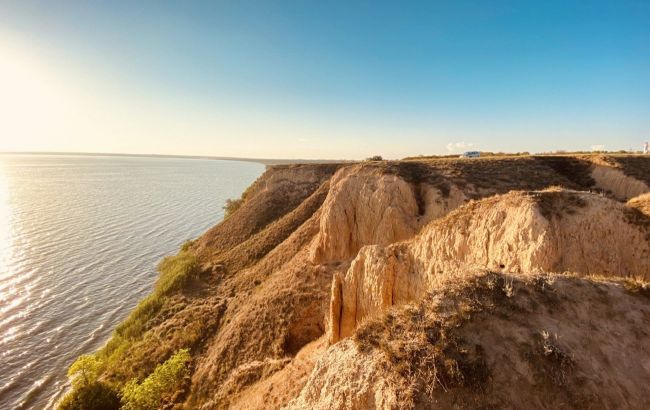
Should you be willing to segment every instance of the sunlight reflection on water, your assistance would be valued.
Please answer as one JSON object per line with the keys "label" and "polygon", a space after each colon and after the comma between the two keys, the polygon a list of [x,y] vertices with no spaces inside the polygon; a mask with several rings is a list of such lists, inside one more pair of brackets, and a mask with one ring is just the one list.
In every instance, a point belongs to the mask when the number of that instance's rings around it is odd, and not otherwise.
{"label": "sunlight reflection on water", "polygon": [[176,251],[185,240],[195,237],[220,220],[225,199],[238,196],[265,169],[261,164],[221,161],[149,158],[29,156],[0,155],[0,409],[50,409],[66,384],[66,369],[76,356],[98,349],[107,339],[115,326],[151,288],[156,276],[155,267],[160,258]]}

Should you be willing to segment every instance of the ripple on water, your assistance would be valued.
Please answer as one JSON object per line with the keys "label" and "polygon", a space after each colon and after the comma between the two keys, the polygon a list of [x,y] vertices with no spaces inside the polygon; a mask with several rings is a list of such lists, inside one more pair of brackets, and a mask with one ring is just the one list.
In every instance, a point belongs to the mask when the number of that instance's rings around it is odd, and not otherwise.
{"label": "ripple on water", "polygon": [[155,267],[162,256],[174,253],[185,240],[194,238],[222,218],[221,206],[227,198],[237,197],[265,168],[259,164],[218,161],[147,158],[32,156],[0,156],[0,177],[3,183],[0,188],[0,219],[7,224],[4,236],[0,235],[0,409],[51,409],[68,384],[65,375],[68,365],[80,354],[92,352],[105,343],[114,328],[152,287],[156,277]]}

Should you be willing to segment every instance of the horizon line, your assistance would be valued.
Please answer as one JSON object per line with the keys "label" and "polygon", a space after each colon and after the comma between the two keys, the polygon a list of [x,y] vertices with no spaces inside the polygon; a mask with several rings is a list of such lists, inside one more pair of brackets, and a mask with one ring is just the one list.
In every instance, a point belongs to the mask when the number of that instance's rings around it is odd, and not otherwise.
{"label": "horizon line", "polygon": [[169,154],[156,154],[152,153],[148,154],[128,153],[96,152],[78,152],[56,151],[0,151],[0,155],[48,155],[71,156],[95,156],[134,157],[148,157],[167,158],[190,159],[219,160],[247,162],[253,162],[262,164],[267,166],[272,165],[294,164],[303,163],[332,162],[353,162],[356,160],[330,159],[293,159],[271,158],[257,158],[243,157],[221,156],[197,155]]}

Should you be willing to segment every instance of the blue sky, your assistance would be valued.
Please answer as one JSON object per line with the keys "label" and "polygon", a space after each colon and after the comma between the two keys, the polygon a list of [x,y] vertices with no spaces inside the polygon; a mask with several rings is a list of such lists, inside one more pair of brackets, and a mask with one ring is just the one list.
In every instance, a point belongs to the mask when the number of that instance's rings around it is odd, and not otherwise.
{"label": "blue sky", "polygon": [[650,136],[650,1],[588,1],[288,2],[56,1],[0,1],[0,61],[10,62],[0,75],[15,94],[21,94],[22,106],[10,92],[0,106],[13,120],[1,130],[0,150],[86,151],[303,158],[363,158],[377,153],[391,158],[423,154],[442,154],[470,149],[510,151],[588,150],[595,146],[613,150],[637,148]]}

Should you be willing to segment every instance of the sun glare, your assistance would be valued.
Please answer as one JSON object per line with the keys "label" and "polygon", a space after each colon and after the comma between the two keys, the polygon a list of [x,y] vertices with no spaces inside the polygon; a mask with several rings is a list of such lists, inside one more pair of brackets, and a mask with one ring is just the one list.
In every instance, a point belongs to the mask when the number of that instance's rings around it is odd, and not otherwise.
{"label": "sun glare", "polygon": [[64,120],[65,105],[65,95],[60,90],[60,85],[48,71],[45,65],[30,58],[28,53],[0,44],[0,113],[2,119],[0,123],[0,151],[23,150],[38,145],[35,143],[51,138],[56,131],[60,130]]}

